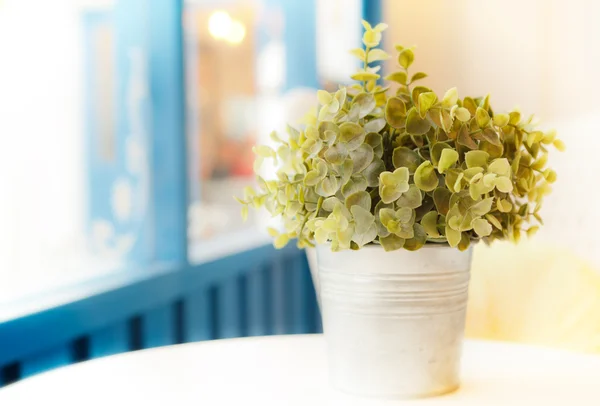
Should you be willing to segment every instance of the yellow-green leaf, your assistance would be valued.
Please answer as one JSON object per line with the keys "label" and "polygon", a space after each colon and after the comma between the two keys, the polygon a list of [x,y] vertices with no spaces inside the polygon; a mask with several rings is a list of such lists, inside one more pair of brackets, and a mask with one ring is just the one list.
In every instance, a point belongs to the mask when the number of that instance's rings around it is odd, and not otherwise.
{"label": "yellow-green leaf", "polygon": [[408,69],[413,62],[414,60],[414,54],[412,50],[407,48],[401,51],[398,56],[398,62],[403,68]]}
{"label": "yellow-green leaf", "polygon": [[420,189],[426,192],[433,191],[437,186],[439,182],[436,172],[431,161],[425,161],[416,169],[414,176],[414,181],[416,186]]}
{"label": "yellow-green leaf", "polygon": [[386,76],[384,79],[389,81],[393,81],[398,83],[402,85],[406,85],[407,83],[407,76],[406,72],[400,71],[398,71]]}
{"label": "yellow-green leaf", "polygon": [[371,63],[376,61],[380,61],[388,59],[391,56],[381,49],[373,49],[369,51],[368,56],[367,63]]}

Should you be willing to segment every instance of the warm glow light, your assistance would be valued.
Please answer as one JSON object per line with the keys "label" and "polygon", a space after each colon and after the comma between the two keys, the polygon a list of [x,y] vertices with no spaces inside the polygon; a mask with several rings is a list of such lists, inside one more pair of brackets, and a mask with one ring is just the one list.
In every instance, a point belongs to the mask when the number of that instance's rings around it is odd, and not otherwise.
{"label": "warm glow light", "polygon": [[228,33],[225,39],[229,42],[233,44],[238,44],[242,42],[246,34],[246,30],[244,26],[241,22],[237,21],[233,21],[231,25]]}
{"label": "warm glow light", "polygon": [[216,39],[221,39],[228,38],[232,29],[232,20],[228,13],[224,11],[221,10],[213,12],[208,21],[208,26],[210,34]]}

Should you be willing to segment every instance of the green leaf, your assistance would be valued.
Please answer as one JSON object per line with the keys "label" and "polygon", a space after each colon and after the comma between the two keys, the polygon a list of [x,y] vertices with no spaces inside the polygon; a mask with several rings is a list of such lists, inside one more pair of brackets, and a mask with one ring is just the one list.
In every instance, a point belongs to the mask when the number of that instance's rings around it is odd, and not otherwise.
{"label": "green leaf", "polygon": [[424,229],[422,225],[417,223],[413,225],[414,235],[413,237],[405,241],[404,248],[410,251],[415,251],[423,247],[427,240],[427,234]]}
{"label": "green leaf", "polygon": [[439,181],[437,175],[433,166],[430,161],[425,161],[416,169],[414,176],[414,181],[417,187],[422,190],[426,192],[433,191],[437,186]]}
{"label": "green leaf", "polygon": [[377,187],[379,183],[379,177],[381,173],[385,171],[385,165],[383,161],[379,158],[375,158],[371,164],[362,172],[366,179],[368,187]]}
{"label": "green leaf", "polygon": [[400,98],[396,97],[390,97],[387,101],[385,111],[385,116],[386,120],[391,127],[396,128],[403,128],[405,125],[406,109],[406,105]]}
{"label": "green leaf", "polygon": [[368,47],[370,48],[374,48],[378,46],[381,40],[382,36],[380,31],[370,30],[366,30],[363,35],[363,44]]}
{"label": "green leaf", "polygon": [[409,173],[407,168],[399,168],[392,172],[383,172],[380,174],[379,189],[379,194],[383,202],[387,204],[396,200],[405,192],[409,190],[408,180],[409,178]]}
{"label": "green leaf", "polygon": [[433,197],[434,202],[437,210],[440,214],[445,215],[447,214],[450,206],[450,201],[451,193],[447,188],[439,187],[434,190]]}
{"label": "green leaf", "polygon": [[446,108],[450,108],[457,104],[458,98],[458,92],[456,87],[453,87],[446,92],[442,100],[442,107]]}
{"label": "green leaf", "polygon": [[481,237],[485,237],[490,235],[492,231],[492,227],[490,223],[486,220],[481,218],[478,218],[473,220],[472,225],[473,229],[477,234],[477,235]]}
{"label": "green leaf", "polygon": [[426,92],[419,94],[418,99],[419,113],[422,119],[424,118],[429,110],[434,106],[437,101],[437,95],[432,92]]}
{"label": "green leaf", "polygon": [[557,175],[555,171],[551,169],[548,169],[543,172],[543,175],[547,182],[551,184],[555,182],[557,179]]}
{"label": "green leaf", "polygon": [[499,211],[503,213],[509,213],[512,209],[512,204],[509,200],[503,199],[498,199],[497,202],[496,206]]}
{"label": "green leaf", "polygon": [[469,97],[465,97],[463,100],[463,107],[467,109],[471,115],[475,115],[476,114],[476,110],[478,107],[474,100],[473,99]]}
{"label": "green leaf", "polygon": [[352,103],[359,106],[358,114],[358,118],[362,118],[366,116],[373,111],[376,106],[375,98],[373,94],[364,92],[362,92],[355,96]]}
{"label": "green leaf", "polygon": [[362,61],[364,61],[366,58],[365,50],[361,48],[357,48],[350,50],[349,53],[355,56],[361,60]]}
{"label": "green leaf", "polygon": [[341,188],[342,195],[346,197],[356,192],[361,191],[365,191],[368,187],[366,179],[362,174],[354,174]]}
{"label": "green leaf", "polygon": [[391,74],[384,77],[385,80],[392,81],[398,83],[402,85],[406,85],[407,83],[407,73],[403,71],[392,72]]}
{"label": "green leaf", "polygon": [[490,117],[487,111],[480,107],[477,107],[475,115],[478,126],[483,129],[484,128],[488,125],[490,121]]}
{"label": "green leaf", "polygon": [[346,145],[342,143],[338,143],[328,148],[325,152],[324,156],[327,161],[332,164],[343,164],[343,163],[348,155],[348,149]]}
{"label": "green leaf", "polygon": [[500,176],[495,179],[495,186],[498,190],[499,191],[503,193],[510,193],[513,189],[513,185],[510,179],[506,176]]}
{"label": "green leaf", "polygon": [[254,153],[258,156],[262,158],[276,158],[276,154],[274,150],[271,147],[263,145],[257,145],[252,148]]}
{"label": "green leaf", "polygon": [[431,212],[426,213],[421,220],[421,224],[426,233],[431,237],[435,238],[441,236],[437,228],[438,217],[438,213],[434,211],[429,211]]}
{"label": "green leaf", "polygon": [[373,149],[370,145],[366,144],[362,144],[355,150],[350,152],[350,157],[353,162],[353,173],[361,172],[369,166],[373,161],[374,157],[374,153]]}
{"label": "green leaf", "polygon": [[438,165],[438,172],[442,173],[451,167],[457,162],[459,157],[458,152],[453,149],[447,148],[442,150],[440,159]]}
{"label": "green leaf", "polygon": [[373,149],[376,157],[381,158],[384,152],[382,135],[377,133],[368,133],[365,139],[365,143],[370,144]]}
{"label": "green leaf", "polygon": [[453,120],[451,115],[445,109],[441,109],[440,112],[440,122],[443,130],[448,133],[452,130]]}
{"label": "green leaf", "polygon": [[273,244],[276,249],[280,249],[286,246],[288,243],[290,239],[288,235],[286,234],[279,234],[274,240]]}
{"label": "green leaf", "polygon": [[508,161],[507,158],[497,158],[491,162],[488,168],[488,171],[496,174],[499,176],[510,176],[511,169]]}
{"label": "green leaf", "polygon": [[408,112],[406,123],[406,130],[409,134],[416,135],[422,135],[427,133],[431,127],[430,123],[427,119],[421,118],[414,106]]}
{"label": "green leaf", "polygon": [[410,83],[412,83],[418,80],[419,80],[423,79],[427,77],[427,74],[423,72],[416,72],[411,78]]}
{"label": "green leaf", "polygon": [[411,184],[406,192],[403,193],[396,201],[398,207],[405,207],[415,209],[421,206],[423,198],[421,192],[417,186],[413,184]]}
{"label": "green leaf", "polygon": [[477,150],[478,146],[474,141],[469,134],[469,130],[468,130],[467,126],[463,125],[460,129],[458,134],[457,141],[459,144],[464,146],[472,150]]}
{"label": "green leaf", "polygon": [[396,147],[393,152],[392,161],[395,168],[399,168],[404,167],[408,168],[409,173],[413,174],[421,163],[422,161],[421,157],[414,151],[406,147]]}
{"label": "green leaf", "polygon": [[478,134],[480,137],[480,139],[488,142],[496,146],[498,146],[502,145],[497,133],[493,129],[488,127]]}
{"label": "green leaf", "polygon": [[472,168],[476,167],[487,168],[487,162],[489,159],[489,154],[484,151],[476,150],[474,151],[468,151],[465,155],[465,161],[467,165],[467,168]]}
{"label": "green leaf", "polygon": [[399,53],[398,58],[398,62],[403,68],[408,69],[413,62],[414,60],[414,53],[411,49],[407,48],[405,48]]}
{"label": "green leaf", "polygon": [[336,135],[339,134],[340,130],[338,126],[334,123],[330,121],[321,121],[318,126],[318,131],[321,139],[325,141],[328,137],[325,135],[326,131],[331,131],[335,133]]}
{"label": "green leaf", "polygon": [[502,226],[498,219],[492,215],[490,214],[486,214],[485,216],[488,221],[495,227],[499,230],[502,230]]}
{"label": "green leaf", "polygon": [[346,122],[341,124],[339,128],[340,130],[339,141],[346,144],[347,151],[351,151],[359,147],[364,142],[366,135],[365,130],[359,125],[355,123],[350,122]]}
{"label": "green leaf", "polygon": [[358,191],[346,197],[345,202],[345,206],[350,210],[354,206],[359,206],[368,211],[371,209],[371,198],[368,192],[364,191]]}
{"label": "green leaf", "polygon": [[394,234],[391,234],[386,237],[382,237],[378,240],[386,252],[394,251],[402,248],[405,243],[405,239],[401,238]]}
{"label": "green leaf", "polygon": [[377,61],[387,60],[387,59],[391,56],[381,49],[373,49],[369,51],[367,63],[371,63]]}
{"label": "green leaf", "polygon": [[339,187],[338,179],[334,176],[328,176],[323,179],[319,185],[317,185],[316,191],[320,196],[327,197],[334,195],[337,191]]}
{"label": "green leaf", "polygon": [[455,117],[460,121],[462,122],[466,122],[470,120],[471,116],[469,110],[463,107],[458,107],[454,112]]}
{"label": "green leaf", "polygon": [[372,119],[366,123],[363,127],[364,129],[367,133],[372,132],[378,133],[385,127],[386,123],[385,119],[383,118],[379,118],[375,119]]}
{"label": "green leaf", "polygon": [[472,214],[478,217],[482,216],[490,212],[493,202],[494,199],[491,197],[482,200],[478,202],[471,206],[470,210]]}
{"label": "green leaf", "polygon": [[363,81],[376,80],[380,78],[380,75],[370,72],[362,70],[361,70],[356,73],[352,75],[351,74],[351,79],[359,81]]}
{"label": "green leaf", "polygon": [[504,151],[504,149],[502,145],[494,145],[490,143],[485,141],[481,141],[478,148],[486,152],[493,158],[498,158],[502,156]]}
{"label": "green leaf", "polygon": [[327,105],[333,100],[333,96],[328,92],[324,90],[318,90],[317,93],[318,100],[321,105]]}
{"label": "green leaf", "polygon": [[508,114],[495,114],[493,117],[493,122],[495,126],[502,127],[508,125],[510,119]]}
{"label": "green leaf", "polygon": [[381,32],[387,29],[388,27],[388,25],[384,23],[379,23],[372,29],[375,31]]}

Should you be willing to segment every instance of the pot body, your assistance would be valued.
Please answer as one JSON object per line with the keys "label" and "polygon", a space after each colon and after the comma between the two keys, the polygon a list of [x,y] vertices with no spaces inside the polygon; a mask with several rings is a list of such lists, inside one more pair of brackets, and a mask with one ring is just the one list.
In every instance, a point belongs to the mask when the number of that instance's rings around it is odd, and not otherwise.
{"label": "pot body", "polygon": [[318,271],[317,258],[317,252],[316,248],[310,247],[306,247],[305,251],[313,284],[315,291],[317,302],[320,309],[320,303],[319,290],[320,292],[319,283]]}
{"label": "pot body", "polygon": [[459,385],[459,373],[468,291],[471,250],[462,252],[448,246],[429,244],[414,252],[403,250],[386,252],[378,245],[366,246],[357,251],[331,252],[328,245],[317,246],[319,277],[319,293],[324,331],[328,347],[331,383],[340,390],[357,395],[390,398],[410,398],[434,396],[455,390]]}

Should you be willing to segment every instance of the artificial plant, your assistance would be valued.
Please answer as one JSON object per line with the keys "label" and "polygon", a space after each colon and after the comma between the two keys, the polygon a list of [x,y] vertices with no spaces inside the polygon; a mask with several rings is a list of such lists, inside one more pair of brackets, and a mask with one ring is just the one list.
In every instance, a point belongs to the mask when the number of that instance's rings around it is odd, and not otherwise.
{"label": "artificial plant", "polygon": [[319,109],[302,129],[287,126],[287,138],[271,132],[274,147],[264,145],[255,147],[257,174],[264,159],[273,159],[278,169],[274,180],[257,176],[258,187],[244,190],[242,214],[246,217],[249,207],[265,207],[274,216],[282,215],[284,231],[270,230],[276,247],[282,247],[295,237],[300,248],[330,242],[332,250],[358,249],[366,244],[379,244],[387,251],[399,249],[417,250],[428,242],[444,243],[464,251],[473,240],[509,239],[517,242],[522,233],[533,234],[542,222],[539,212],[544,198],[551,190],[549,185],[556,180],[556,173],[547,167],[548,147],[565,148],[554,131],[544,132],[537,130],[534,116],[524,119],[518,109],[507,113],[494,113],[489,96],[459,98],[456,88],[449,89],[441,99],[429,88],[415,84],[428,76],[424,72],[408,73],[415,57],[413,49],[395,45],[399,70],[384,77],[384,81],[398,85],[397,91],[378,83],[380,66],[372,67],[373,63],[388,59],[389,55],[379,47],[386,24],[374,26],[364,22],[363,48],[350,51],[362,61],[362,68],[350,78],[358,82],[333,92],[318,90]]}

